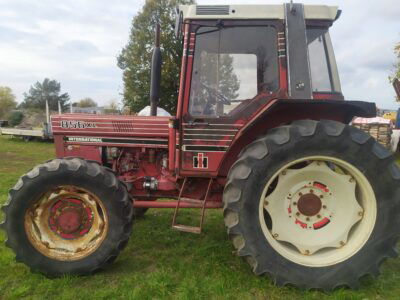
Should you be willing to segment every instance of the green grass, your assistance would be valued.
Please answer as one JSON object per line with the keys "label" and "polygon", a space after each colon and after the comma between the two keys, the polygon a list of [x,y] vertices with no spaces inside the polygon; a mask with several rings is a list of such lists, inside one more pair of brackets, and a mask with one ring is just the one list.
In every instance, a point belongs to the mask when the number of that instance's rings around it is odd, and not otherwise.
{"label": "green grass", "polygon": [[[232,253],[233,249],[227,237],[223,223],[221,211],[209,211],[206,216],[204,232],[201,236],[170,230],[172,210],[152,210],[148,211],[145,217],[134,224],[133,235],[127,247],[109,269],[91,276],[81,277],[66,277],[58,279],[49,279],[39,274],[33,274],[23,265],[15,262],[13,252],[4,246],[5,234],[0,232],[0,299],[18,299],[22,298],[35,299],[51,298],[66,299],[90,299],[94,298],[105,299],[123,298],[142,299],[204,299],[208,298],[219,299],[395,299],[400,296],[400,259],[390,259],[383,264],[381,276],[376,280],[364,278],[360,290],[339,289],[331,293],[315,291],[306,292],[292,287],[276,288],[267,277],[258,277],[253,275],[247,263]],[[53,144],[37,142],[25,143],[19,140],[0,136],[0,204],[7,200],[7,193],[21,175],[37,164],[54,157]],[[197,211],[182,211],[186,218],[196,220]]]}

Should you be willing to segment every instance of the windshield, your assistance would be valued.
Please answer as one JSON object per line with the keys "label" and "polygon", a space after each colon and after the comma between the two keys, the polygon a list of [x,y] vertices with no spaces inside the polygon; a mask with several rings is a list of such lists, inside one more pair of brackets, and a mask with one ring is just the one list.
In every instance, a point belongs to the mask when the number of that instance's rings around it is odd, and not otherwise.
{"label": "windshield", "polygon": [[232,115],[237,107],[245,101],[249,101],[261,93],[271,93],[279,89],[277,48],[275,28],[267,26],[243,26],[223,28],[219,29],[214,27],[200,27],[196,34],[196,44],[192,77],[189,111],[191,115],[217,116]]}

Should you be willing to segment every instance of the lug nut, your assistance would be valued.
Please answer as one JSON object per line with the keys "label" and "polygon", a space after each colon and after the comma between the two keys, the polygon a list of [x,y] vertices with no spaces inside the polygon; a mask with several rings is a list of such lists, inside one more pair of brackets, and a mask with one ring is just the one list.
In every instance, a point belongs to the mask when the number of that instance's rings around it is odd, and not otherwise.
{"label": "lug nut", "polygon": [[297,204],[297,202],[293,202],[293,205],[296,206]]}
{"label": "lug nut", "polygon": [[325,205],[321,206],[325,209],[328,207]]}
{"label": "lug nut", "polygon": [[265,205],[268,205],[270,203],[267,201],[265,201]]}
{"label": "lug nut", "polygon": [[310,218],[308,217],[307,216],[306,221],[310,221]]}
{"label": "lug nut", "polygon": [[300,213],[298,212],[297,211],[296,216],[300,216]]}
{"label": "lug nut", "polygon": [[313,195],[314,191],[315,190],[310,189],[310,193],[312,193]]}
{"label": "lug nut", "polygon": [[309,250],[305,250],[305,255],[309,255],[310,253],[310,251]]}
{"label": "lug nut", "polygon": [[274,238],[278,238],[280,236],[276,233],[274,234],[273,235]]}
{"label": "lug nut", "polygon": [[282,175],[286,175],[286,171],[282,171]]}
{"label": "lug nut", "polygon": [[302,196],[303,195],[300,191],[299,194],[299,196]]}
{"label": "lug nut", "polygon": [[345,242],[341,241],[340,244],[342,246],[346,245],[345,244]]}
{"label": "lug nut", "polygon": [[358,213],[359,216],[363,216],[363,211],[361,211],[359,212]]}
{"label": "lug nut", "polygon": [[320,220],[321,216],[322,215],[317,215],[317,219],[318,217]]}
{"label": "lug nut", "polygon": [[349,180],[349,182],[354,182],[354,178],[351,177]]}

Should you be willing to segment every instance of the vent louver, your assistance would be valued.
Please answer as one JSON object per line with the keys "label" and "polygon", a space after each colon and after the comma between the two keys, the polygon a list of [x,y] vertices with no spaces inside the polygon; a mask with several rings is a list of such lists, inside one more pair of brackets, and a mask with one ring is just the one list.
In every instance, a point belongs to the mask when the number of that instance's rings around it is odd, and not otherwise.
{"label": "vent louver", "polygon": [[227,5],[197,5],[196,8],[196,14],[199,15],[229,15],[229,6]]}

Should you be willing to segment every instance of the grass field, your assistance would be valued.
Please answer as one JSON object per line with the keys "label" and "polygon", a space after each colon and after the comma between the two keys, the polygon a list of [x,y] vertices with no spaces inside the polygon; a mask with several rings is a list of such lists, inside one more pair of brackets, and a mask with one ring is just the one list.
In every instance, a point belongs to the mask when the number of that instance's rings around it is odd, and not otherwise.
{"label": "grass field", "polygon": [[[383,264],[381,276],[376,280],[364,278],[360,290],[339,289],[331,293],[315,291],[306,292],[292,287],[276,288],[268,278],[254,276],[246,262],[232,254],[233,249],[224,229],[221,211],[211,211],[207,212],[204,234],[196,235],[174,231],[170,229],[172,210],[150,210],[145,217],[135,223],[132,237],[127,247],[110,269],[88,277],[66,277],[58,279],[49,279],[39,274],[33,274],[23,265],[15,262],[13,253],[4,246],[5,234],[0,232],[0,299],[47,299],[51,298],[64,299],[113,299],[117,298],[148,299],[203,299],[208,298],[221,299],[398,299],[400,295],[400,259],[390,259]],[[25,143],[19,140],[0,136],[0,205],[6,201],[8,191],[15,183],[20,176],[36,164],[54,157],[53,144],[38,142]],[[195,219],[197,211],[186,211],[186,217]]]}

